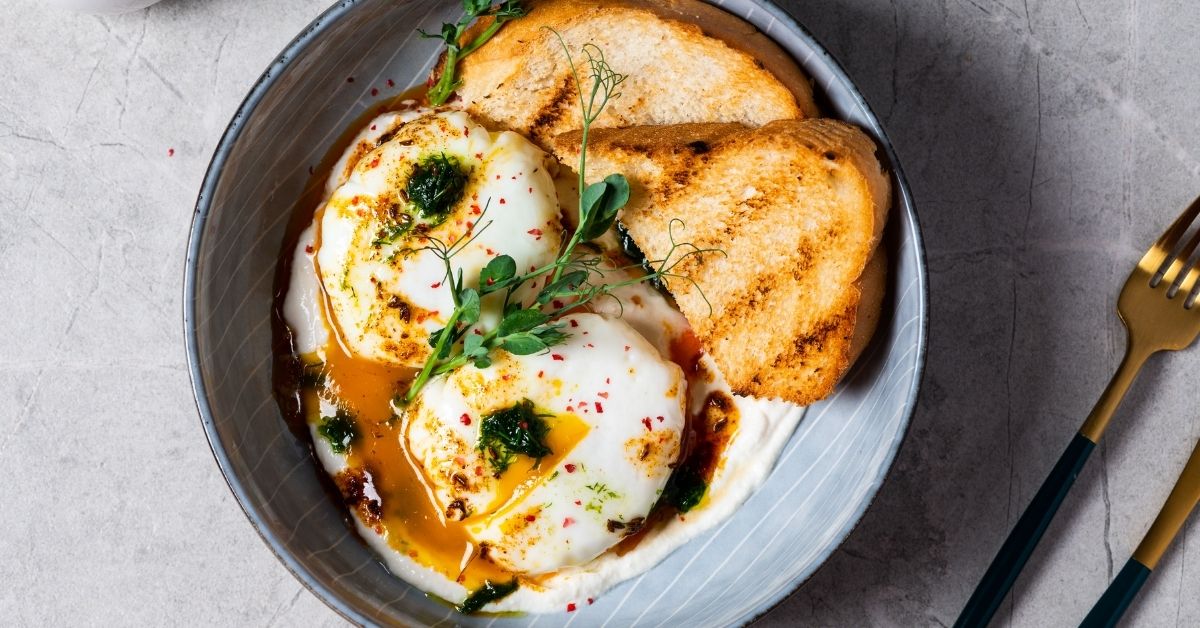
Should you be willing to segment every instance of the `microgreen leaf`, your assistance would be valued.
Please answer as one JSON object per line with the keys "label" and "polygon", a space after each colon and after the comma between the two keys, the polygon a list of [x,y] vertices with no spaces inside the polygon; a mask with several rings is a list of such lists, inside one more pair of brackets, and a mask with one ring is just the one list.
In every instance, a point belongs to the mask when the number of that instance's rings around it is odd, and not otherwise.
{"label": "microgreen leaf", "polygon": [[588,271],[579,270],[570,272],[548,285],[540,291],[537,297],[537,304],[544,305],[557,298],[573,296],[577,294],[580,286],[584,285],[588,278]]}
{"label": "microgreen leaf", "polygon": [[479,292],[484,295],[503,289],[514,277],[516,273],[516,264],[514,259],[507,255],[501,255],[491,260],[480,273]]}
{"label": "microgreen leaf", "polygon": [[462,311],[460,318],[461,323],[467,326],[472,325],[478,321],[481,313],[480,295],[476,290],[469,288],[460,291],[460,303],[459,307]]}
{"label": "microgreen leaf", "polygon": [[499,326],[497,334],[501,337],[507,337],[522,332],[527,332],[544,323],[548,320],[547,315],[540,310],[532,309],[522,309],[513,312],[504,317]]}
{"label": "microgreen leaf", "polygon": [[591,241],[603,235],[613,224],[619,211],[628,203],[630,192],[628,180],[622,174],[611,174],[602,181],[588,186],[581,198],[581,216],[579,230],[581,241]]}
{"label": "microgreen leaf", "polygon": [[505,338],[501,344],[501,348],[510,353],[519,356],[532,355],[538,353],[547,349],[547,344],[532,333],[525,332],[512,335]]}

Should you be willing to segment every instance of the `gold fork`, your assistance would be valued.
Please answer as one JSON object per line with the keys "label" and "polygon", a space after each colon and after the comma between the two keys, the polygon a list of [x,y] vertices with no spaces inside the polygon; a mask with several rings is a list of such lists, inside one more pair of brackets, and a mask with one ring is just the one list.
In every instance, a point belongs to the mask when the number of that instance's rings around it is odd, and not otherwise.
{"label": "gold fork", "polygon": [[1189,260],[1200,243],[1200,229],[1183,243],[1184,236],[1200,214],[1199,197],[1180,216],[1147,252],[1128,279],[1118,299],[1118,313],[1127,329],[1127,345],[1125,357],[1105,391],[1010,533],[955,623],[956,628],[986,626],[1007,594],[1050,523],[1136,376],[1148,358],[1159,351],[1184,349],[1193,343],[1200,331],[1200,307],[1195,307],[1193,291],[1200,276],[1200,263]]}

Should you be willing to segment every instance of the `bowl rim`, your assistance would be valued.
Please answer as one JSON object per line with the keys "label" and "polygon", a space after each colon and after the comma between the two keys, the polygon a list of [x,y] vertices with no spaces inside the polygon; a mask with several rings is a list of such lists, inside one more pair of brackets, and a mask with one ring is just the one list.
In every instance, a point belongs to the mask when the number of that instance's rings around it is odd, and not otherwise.
{"label": "bowl rim", "polygon": [[[183,302],[182,318],[187,364],[194,402],[211,451],[226,483],[249,522],[274,555],[305,588],[346,620],[359,625],[372,625],[372,621],[347,604],[325,586],[285,548],[273,532],[266,527],[257,505],[251,502],[241,481],[232,470],[230,459],[217,432],[200,367],[196,318],[196,279],[199,253],[215,188],[221,178],[228,155],[244,130],[245,122],[256,109],[269,89],[306,47],[329,27],[343,18],[363,0],[340,0],[323,11],[286,45],[257,80],[232,117],[215,148],[198,194],[188,238],[181,295]],[[899,435],[893,442],[872,482],[871,494],[853,509],[852,519],[835,535],[836,541],[817,555],[816,568],[794,578],[775,595],[744,613],[735,623],[743,626],[760,619],[796,592],[822,568],[857,527],[892,473],[895,459],[908,438],[922,383],[927,357],[929,322],[929,294],[926,252],[919,221],[909,185],[894,148],[880,120],[841,64],[811,32],[772,0],[749,0],[808,43],[815,54],[846,87],[854,103],[863,110],[873,136],[887,156],[894,180],[900,218],[907,221],[916,259],[917,306],[919,322],[917,330],[917,351],[913,379],[905,398]],[[721,8],[721,0],[701,0]]]}

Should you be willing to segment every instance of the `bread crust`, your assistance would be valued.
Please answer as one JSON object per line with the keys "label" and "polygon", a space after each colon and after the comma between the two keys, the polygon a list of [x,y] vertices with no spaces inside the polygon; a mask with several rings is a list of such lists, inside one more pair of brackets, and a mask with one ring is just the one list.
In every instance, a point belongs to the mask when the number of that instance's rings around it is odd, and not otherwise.
{"label": "bread crust", "polygon": [[[831,120],[776,121],[755,130],[731,123],[594,130],[588,154],[590,177],[619,171],[630,179],[633,193],[621,218],[636,243],[653,260],[666,258],[675,242],[690,242],[701,248],[719,248],[727,254],[692,257],[679,264],[674,271],[689,279],[669,278],[666,283],[707,351],[711,354],[736,393],[808,405],[829,395],[868,341],[879,318],[887,262],[879,244],[890,203],[890,186],[875,155],[875,143],[854,126]],[[570,165],[578,156],[579,132],[557,137],[554,147],[559,160]]]}
{"label": "bread crust", "polygon": [[[588,69],[580,51],[585,43],[595,43],[615,70],[629,77],[595,124],[596,128],[707,122],[736,122],[756,127],[774,120],[818,115],[810,83],[792,59],[771,40],[740,19],[698,0],[619,0],[526,0],[527,16],[506,23],[490,41],[461,62],[459,94],[467,111],[490,127],[518,131],[545,148],[554,136],[581,127],[580,98],[556,35],[543,27],[553,27],[564,39],[583,74]],[[492,21],[482,20],[467,31],[463,41],[470,41]]]}

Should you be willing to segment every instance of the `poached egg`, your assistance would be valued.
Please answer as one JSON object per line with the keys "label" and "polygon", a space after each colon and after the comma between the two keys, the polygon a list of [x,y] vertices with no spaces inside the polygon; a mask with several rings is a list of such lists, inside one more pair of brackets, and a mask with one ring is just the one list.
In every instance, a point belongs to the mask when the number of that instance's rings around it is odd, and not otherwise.
{"label": "poached egg", "polygon": [[[340,332],[338,336],[352,354],[379,362],[419,368],[430,355],[429,334],[445,326],[454,308],[445,262],[431,246],[457,247],[449,262],[454,276],[462,273],[464,287],[477,287],[480,269],[500,253],[512,256],[521,270],[542,267],[555,259],[560,247],[562,230],[552,172],[554,161],[522,136],[511,132],[492,133],[460,111],[443,111],[395,120],[396,128],[379,138],[377,147],[361,157],[324,206],[316,260],[330,313]],[[432,215],[411,194],[414,176],[433,162],[461,173],[462,179],[442,211]],[[499,321],[502,295],[496,293],[484,299],[479,325],[491,328]]]}
{"label": "poached egg", "polygon": [[[495,362],[485,370],[467,366],[427,385],[410,411],[406,433],[408,445],[447,520],[461,521],[478,546],[478,559],[488,560],[514,574],[539,575],[587,563],[641,527],[661,493],[679,453],[684,426],[687,383],[679,366],[662,358],[655,347],[623,321],[594,314],[573,314],[560,319],[569,339],[541,354],[522,357],[495,351]],[[540,457],[518,454],[499,461],[487,435],[506,417],[532,433],[544,430],[544,446]]]}

